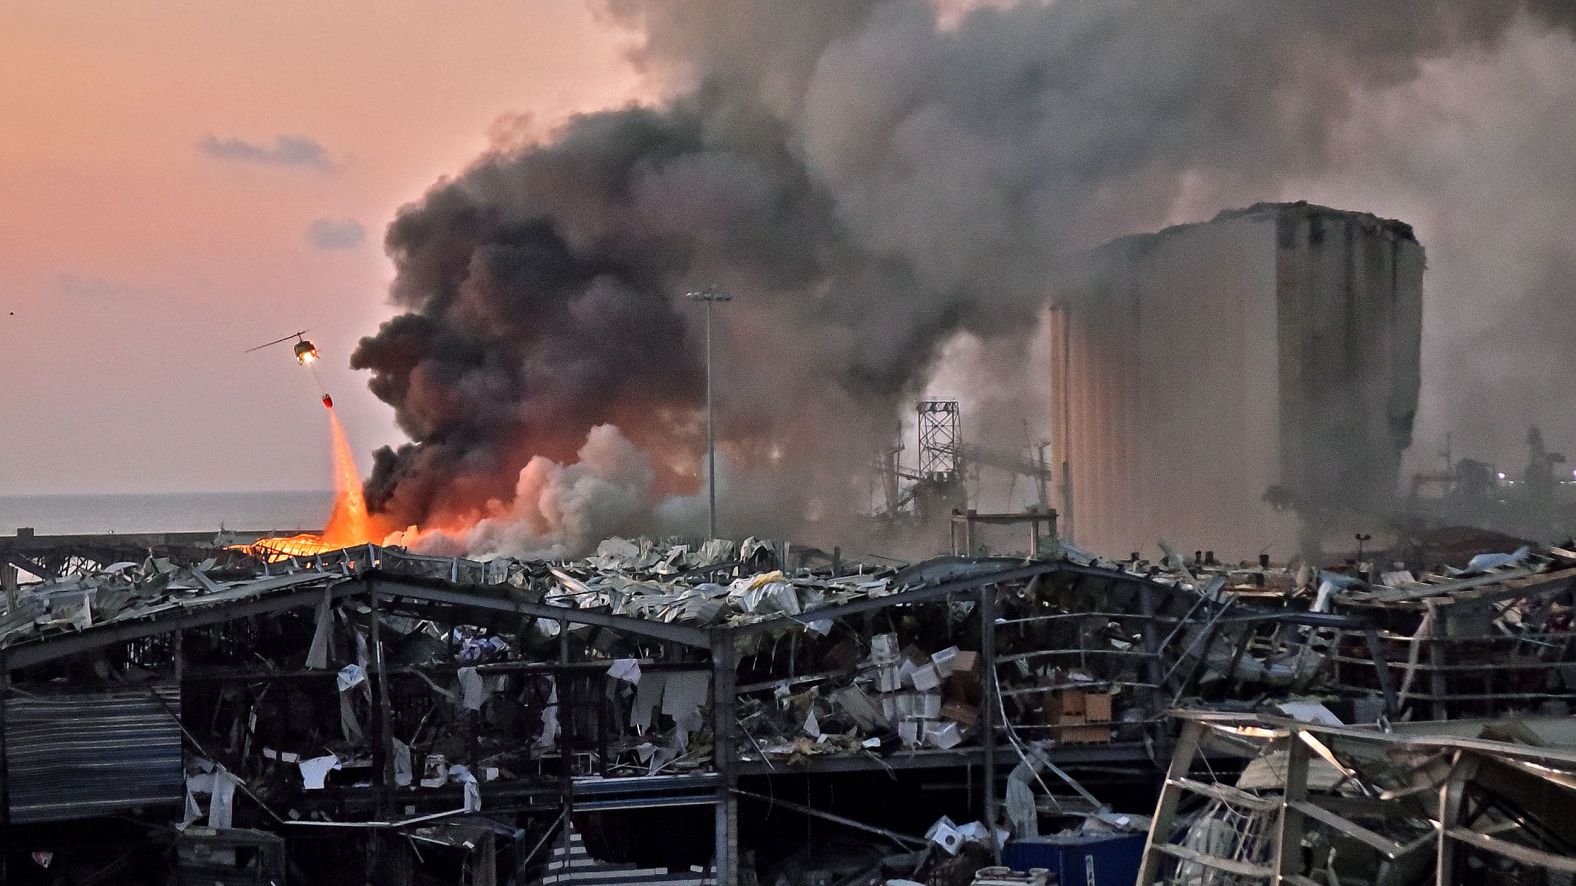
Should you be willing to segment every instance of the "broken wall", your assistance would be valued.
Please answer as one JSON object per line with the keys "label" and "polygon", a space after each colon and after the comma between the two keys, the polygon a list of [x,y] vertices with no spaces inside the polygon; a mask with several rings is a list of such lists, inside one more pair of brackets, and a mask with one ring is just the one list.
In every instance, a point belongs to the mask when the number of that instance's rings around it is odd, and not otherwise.
{"label": "broken wall", "polygon": [[1276,298],[1281,414],[1282,482],[1303,509],[1366,512],[1384,511],[1392,502],[1402,452],[1409,446],[1420,384],[1421,313],[1424,254],[1408,225],[1364,215],[1293,204],[1275,213],[1277,272]]}

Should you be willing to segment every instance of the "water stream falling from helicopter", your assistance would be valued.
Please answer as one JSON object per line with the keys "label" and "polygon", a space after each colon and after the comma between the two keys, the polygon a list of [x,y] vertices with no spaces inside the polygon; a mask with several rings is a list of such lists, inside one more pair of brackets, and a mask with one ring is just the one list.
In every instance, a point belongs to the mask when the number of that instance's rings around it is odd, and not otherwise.
{"label": "water stream falling from helicopter", "polygon": [[332,397],[324,389],[315,367],[320,355],[314,343],[304,337],[306,330],[298,332],[248,350],[254,351],[296,339],[293,351],[298,363],[310,370],[324,406],[328,410],[333,458],[335,498],[329,517],[322,534],[305,533],[294,536],[262,539],[250,548],[268,560],[291,556],[304,556],[372,541],[374,534],[364,497],[362,482],[348,438],[334,408]]}

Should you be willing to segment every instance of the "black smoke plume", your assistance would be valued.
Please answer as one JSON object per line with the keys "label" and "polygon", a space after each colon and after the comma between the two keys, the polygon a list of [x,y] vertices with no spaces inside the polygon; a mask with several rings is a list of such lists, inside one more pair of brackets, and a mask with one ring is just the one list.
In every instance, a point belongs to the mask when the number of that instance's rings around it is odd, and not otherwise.
{"label": "black smoke plume", "polygon": [[[364,340],[353,357],[413,442],[378,452],[367,501],[395,526],[480,516],[512,518],[531,456],[571,463],[595,427],[615,424],[647,464],[647,500],[692,490],[703,438],[698,413],[703,379],[698,310],[681,297],[693,285],[716,282],[738,298],[718,311],[723,445],[734,485],[727,527],[734,532],[790,530],[808,517],[851,511],[865,502],[850,483],[891,436],[902,404],[922,390],[942,346],[963,331],[988,343],[993,414],[980,416],[977,437],[1013,428],[1047,381],[1015,375],[1063,256],[1119,234],[1158,227],[1181,209],[1213,210],[1282,196],[1286,181],[1321,182],[1345,174],[1337,134],[1370,97],[1407,86],[1440,59],[1493,56],[1514,33],[1570,35],[1576,10],[1567,0],[1268,3],[1231,0],[1162,4],[1138,0],[936,6],[911,0],[604,0],[608,24],[638,34],[637,63],[671,90],[664,103],[577,116],[545,141],[491,152],[402,211],[386,237],[398,273],[391,297],[407,311]],[[641,509],[619,508],[612,531],[656,519]],[[531,513],[539,530],[562,513]]]}

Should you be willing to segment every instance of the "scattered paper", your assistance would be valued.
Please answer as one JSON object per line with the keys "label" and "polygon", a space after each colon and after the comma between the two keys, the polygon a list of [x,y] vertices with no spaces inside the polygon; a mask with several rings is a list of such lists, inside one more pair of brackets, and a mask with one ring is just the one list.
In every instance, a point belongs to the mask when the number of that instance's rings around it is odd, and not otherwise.
{"label": "scattered paper", "polygon": [[555,681],[550,677],[551,687],[548,701],[542,712],[542,729],[534,744],[538,748],[545,749],[554,747],[559,733],[558,710],[559,699]]}
{"label": "scattered paper", "polygon": [[481,804],[478,781],[468,768],[458,763],[449,768],[448,774],[451,778],[460,782],[464,785],[464,811],[469,812],[477,812],[481,810]]}
{"label": "scattered paper", "polygon": [[482,707],[487,694],[485,688],[483,679],[475,667],[461,667],[458,672],[462,706],[468,710],[479,711]]}
{"label": "scattered paper", "polygon": [[608,675],[614,678],[637,686],[641,680],[641,670],[637,659],[629,659],[618,659],[613,662],[608,671]]}
{"label": "scattered paper", "polygon": [[413,780],[413,771],[411,749],[408,745],[396,739],[392,739],[393,749],[394,777],[397,786],[409,786]]}
{"label": "scattered paper", "polygon": [[1514,552],[1509,554],[1499,553],[1488,553],[1475,555],[1468,563],[1467,572],[1479,572],[1516,564],[1528,556],[1530,549],[1526,546],[1521,546]]}
{"label": "scattered paper", "polygon": [[185,807],[182,821],[176,825],[176,830],[183,831],[204,814],[191,789],[188,787],[185,792]]}
{"label": "scattered paper", "polygon": [[658,672],[644,675],[638,685],[634,701],[632,705],[629,724],[633,728],[644,729],[650,726],[652,718],[657,709],[663,702],[667,674]]}
{"label": "scattered paper", "polygon": [[1279,709],[1288,716],[1303,722],[1315,723],[1330,726],[1342,726],[1346,725],[1325,705],[1315,702],[1287,701],[1278,704]]}
{"label": "scattered paper", "polygon": [[338,758],[331,754],[323,756],[302,760],[298,764],[302,777],[305,789],[310,790],[323,789],[328,772],[332,770],[338,762]]}
{"label": "scattered paper", "polygon": [[665,688],[663,695],[662,710],[664,714],[677,719],[693,713],[705,704],[709,695],[710,673],[701,671],[672,672],[666,675]]}
{"label": "scattered paper", "polygon": [[924,837],[951,855],[956,855],[963,842],[963,837],[949,817],[941,816],[927,831]]}
{"label": "scattered paper", "polygon": [[213,789],[208,818],[208,826],[218,829],[230,829],[233,825],[234,797],[239,780],[227,770],[220,768],[213,773]]}
{"label": "scattered paper", "polygon": [[362,666],[358,664],[350,664],[340,670],[337,676],[338,689],[342,693],[364,682],[366,678]]}

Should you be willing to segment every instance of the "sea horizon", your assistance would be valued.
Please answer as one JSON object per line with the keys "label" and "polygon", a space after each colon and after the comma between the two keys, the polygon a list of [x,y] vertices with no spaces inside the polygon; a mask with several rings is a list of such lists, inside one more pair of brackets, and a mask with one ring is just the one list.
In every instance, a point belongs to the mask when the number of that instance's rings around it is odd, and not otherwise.
{"label": "sea horizon", "polygon": [[258,491],[166,492],[150,493],[76,493],[0,495],[0,537],[16,535],[18,529],[28,528],[38,535],[161,532],[199,532],[224,529],[247,531],[315,531],[326,523],[334,496],[333,490],[276,490]]}

